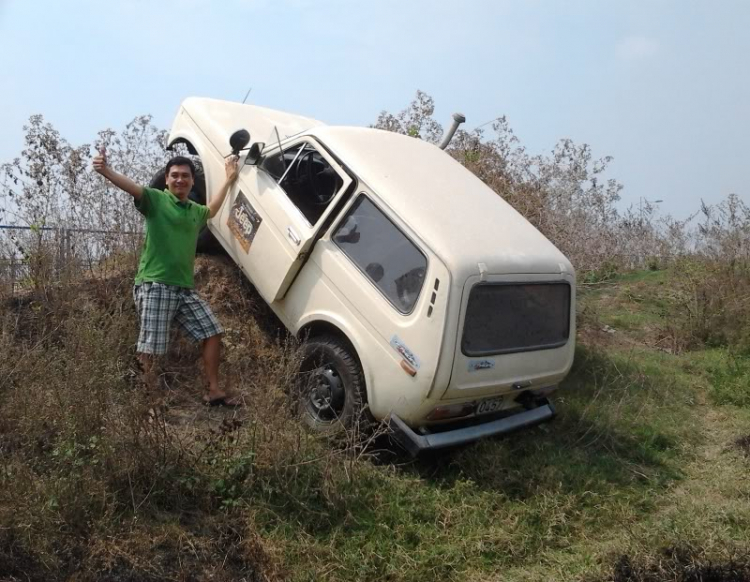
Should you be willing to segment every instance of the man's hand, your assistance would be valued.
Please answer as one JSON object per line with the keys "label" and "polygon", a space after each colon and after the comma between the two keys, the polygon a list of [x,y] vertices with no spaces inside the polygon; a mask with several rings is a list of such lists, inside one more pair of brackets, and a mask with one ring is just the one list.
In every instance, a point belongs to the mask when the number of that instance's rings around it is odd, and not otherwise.
{"label": "man's hand", "polygon": [[94,170],[119,188],[132,196],[136,200],[140,200],[143,193],[143,187],[135,183],[128,178],[112,170],[108,165],[106,148],[103,146],[98,150],[99,155],[94,157],[92,165]]}
{"label": "man's hand", "polygon": [[210,201],[208,205],[209,209],[209,218],[215,217],[218,213],[231,186],[236,180],[239,174],[238,156],[232,155],[226,159],[225,163],[226,179],[224,183],[215,196],[210,196]]}
{"label": "man's hand", "polygon": [[106,148],[102,145],[99,150],[99,155],[93,158],[93,167],[96,172],[102,175],[106,175],[109,168],[107,164],[107,159]]}
{"label": "man's hand", "polygon": [[239,166],[238,162],[240,157],[233,155],[227,158],[225,162],[225,168],[227,180],[229,184],[233,183],[237,178],[239,174]]}

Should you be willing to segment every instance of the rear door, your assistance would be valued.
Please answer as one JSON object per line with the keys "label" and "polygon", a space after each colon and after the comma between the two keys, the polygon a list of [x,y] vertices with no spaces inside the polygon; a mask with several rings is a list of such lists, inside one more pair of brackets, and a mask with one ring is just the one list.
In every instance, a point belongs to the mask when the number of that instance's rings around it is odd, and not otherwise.
{"label": "rear door", "polygon": [[481,282],[479,276],[469,278],[464,287],[461,305],[461,316],[450,383],[442,398],[485,396],[507,392],[514,389],[546,386],[556,383],[568,370],[572,362],[574,347],[574,288],[569,278],[556,275],[514,275],[490,276]]}
{"label": "rear door", "polygon": [[243,169],[220,218],[223,237],[236,261],[248,275],[263,298],[270,303],[282,299],[311,249],[318,232],[353,181],[335,160],[312,138],[304,136],[282,146],[277,146],[264,155],[260,167],[248,166]]}

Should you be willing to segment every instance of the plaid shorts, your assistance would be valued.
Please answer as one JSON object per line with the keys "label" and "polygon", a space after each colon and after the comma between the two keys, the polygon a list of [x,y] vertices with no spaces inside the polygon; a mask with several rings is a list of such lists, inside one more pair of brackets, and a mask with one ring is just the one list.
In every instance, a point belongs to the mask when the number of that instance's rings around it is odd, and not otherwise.
{"label": "plaid shorts", "polygon": [[140,321],[140,329],[137,347],[139,353],[161,355],[166,353],[169,340],[170,327],[173,320],[177,322],[194,341],[200,341],[225,332],[206,302],[199,297],[194,290],[158,283],[145,282],[134,286],[133,295]]}

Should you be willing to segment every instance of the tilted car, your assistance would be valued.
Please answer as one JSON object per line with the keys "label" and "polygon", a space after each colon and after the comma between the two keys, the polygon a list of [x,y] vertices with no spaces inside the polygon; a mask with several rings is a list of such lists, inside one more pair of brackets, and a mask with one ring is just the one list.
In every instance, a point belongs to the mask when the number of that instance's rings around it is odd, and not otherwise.
{"label": "tilted car", "polygon": [[241,173],[219,213],[207,227],[291,333],[306,340],[300,408],[308,425],[324,431],[355,425],[363,413],[387,421],[410,452],[455,445],[547,420],[555,413],[548,397],[568,372],[573,362],[575,333],[575,273],[567,258],[507,202],[439,147],[416,138],[370,128],[330,126],[312,119],[250,105],[193,97],[183,101],[168,137],[169,148],[181,142],[202,161],[208,198],[224,180],[224,159],[234,151],[240,154]]}

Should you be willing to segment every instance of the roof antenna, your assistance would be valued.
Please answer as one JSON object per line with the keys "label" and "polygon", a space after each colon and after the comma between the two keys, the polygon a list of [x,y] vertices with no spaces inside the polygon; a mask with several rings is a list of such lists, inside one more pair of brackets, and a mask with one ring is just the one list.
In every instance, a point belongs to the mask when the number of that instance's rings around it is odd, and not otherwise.
{"label": "roof antenna", "polygon": [[276,134],[277,139],[279,146],[279,151],[281,152],[282,160],[284,164],[284,171],[286,172],[287,168],[286,159],[283,152],[281,148],[281,142],[280,137],[277,126],[274,126],[274,130]]}
{"label": "roof antenna", "polygon": [[245,103],[250,94],[252,90],[252,87],[250,87],[246,94],[244,100],[243,98],[242,104],[246,104]]}

